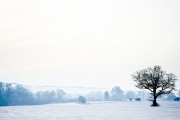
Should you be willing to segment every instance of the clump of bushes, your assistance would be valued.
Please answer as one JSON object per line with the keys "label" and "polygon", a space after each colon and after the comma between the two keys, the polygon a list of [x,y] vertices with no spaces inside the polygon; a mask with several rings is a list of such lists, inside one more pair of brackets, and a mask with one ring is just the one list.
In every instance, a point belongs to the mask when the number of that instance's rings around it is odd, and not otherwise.
{"label": "clump of bushes", "polygon": [[79,95],[78,102],[83,104],[86,103],[86,98],[82,96],[80,96]]}

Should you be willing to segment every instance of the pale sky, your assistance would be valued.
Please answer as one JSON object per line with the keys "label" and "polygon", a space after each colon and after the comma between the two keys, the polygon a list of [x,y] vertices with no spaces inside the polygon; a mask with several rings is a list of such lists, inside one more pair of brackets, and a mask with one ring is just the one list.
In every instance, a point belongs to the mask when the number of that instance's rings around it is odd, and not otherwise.
{"label": "pale sky", "polygon": [[[180,0],[92,0],[9,0],[0,0],[0,81],[7,82],[14,82],[29,85],[45,85],[68,86],[80,86],[93,87],[110,88],[117,85],[124,89],[135,89],[131,74],[139,70],[156,65],[160,65],[168,73],[173,73],[180,79]],[[180,80],[178,80],[176,89],[180,89]]]}

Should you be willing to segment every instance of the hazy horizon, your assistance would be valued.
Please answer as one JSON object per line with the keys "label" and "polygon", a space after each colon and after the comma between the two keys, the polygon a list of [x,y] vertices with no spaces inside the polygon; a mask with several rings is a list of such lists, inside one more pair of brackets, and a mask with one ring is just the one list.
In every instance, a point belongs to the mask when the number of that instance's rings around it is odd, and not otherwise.
{"label": "hazy horizon", "polygon": [[[70,0],[61,1],[55,0],[11,0],[7,1],[0,1],[0,57],[0,81],[5,82],[13,82],[21,84],[36,86],[41,85],[79,87],[88,87],[111,88],[115,86],[119,86],[124,90],[136,90],[135,83],[130,75],[139,70],[156,65],[160,65],[167,73],[174,73],[180,79],[180,13],[180,0],[136,0],[138,1],[130,0],[123,1],[117,0],[110,1],[102,0],[94,0],[88,1],[80,0],[76,1]],[[177,81],[176,88],[180,90],[180,80]]]}

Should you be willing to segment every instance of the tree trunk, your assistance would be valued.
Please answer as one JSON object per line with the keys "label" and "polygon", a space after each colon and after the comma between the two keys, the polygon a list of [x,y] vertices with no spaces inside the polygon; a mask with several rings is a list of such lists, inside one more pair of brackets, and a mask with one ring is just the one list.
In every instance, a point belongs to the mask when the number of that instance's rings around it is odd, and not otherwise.
{"label": "tree trunk", "polygon": [[158,102],[157,104],[156,99],[158,97],[154,96],[153,102],[152,106],[158,106]]}

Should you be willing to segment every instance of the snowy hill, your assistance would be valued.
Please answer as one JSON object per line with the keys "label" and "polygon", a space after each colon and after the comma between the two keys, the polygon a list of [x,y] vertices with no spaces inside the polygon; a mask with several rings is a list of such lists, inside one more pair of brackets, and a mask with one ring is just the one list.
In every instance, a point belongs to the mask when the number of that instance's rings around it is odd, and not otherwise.
{"label": "snowy hill", "polygon": [[23,86],[29,89],[33,92],[41,91],[50,90],[54,90],[61,89],[67,93],[72,94],[79,94],[83,95],[91,92],[96,92],[98,91],[103,92],[109,89],[103,88],[89,87],[73,87],[59,86],[25,86],[25,85]]}

